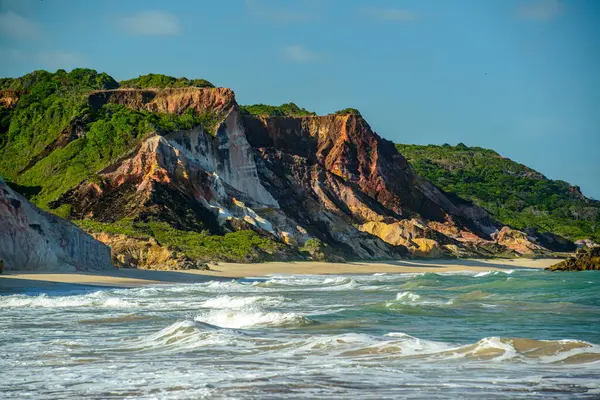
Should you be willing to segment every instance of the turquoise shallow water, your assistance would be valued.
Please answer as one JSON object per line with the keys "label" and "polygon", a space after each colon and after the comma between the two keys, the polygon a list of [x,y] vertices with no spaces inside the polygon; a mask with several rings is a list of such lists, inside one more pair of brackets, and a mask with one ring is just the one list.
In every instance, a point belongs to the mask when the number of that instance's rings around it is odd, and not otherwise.
{"label": "turquoise shallow water", "polygon": [[354,276],[287,276],[129,289],[77,289],[66,286],[49,294],[29,293],[0,296],[0,323],[4,329],[0,339],[0,392],[5,399],[153,398],[405,398],[600,398],[600,272],[560,273],[522,270],[497,272],[440,274],[381,274]]}

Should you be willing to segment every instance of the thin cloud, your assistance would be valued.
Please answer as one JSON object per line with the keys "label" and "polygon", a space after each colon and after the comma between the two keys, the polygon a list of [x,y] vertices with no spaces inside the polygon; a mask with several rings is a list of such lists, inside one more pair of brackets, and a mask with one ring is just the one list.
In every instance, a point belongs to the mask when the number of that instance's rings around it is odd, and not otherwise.
{"label": "thin cloud", "polygon": [[314,61],[319,59],[323,56],[321,54],[314,52],[300,45],[289,45],[283,49],[282,54],[284,59],[288,61],[297,62],[305,62]]}
{"label": "thin cloud", "polygon": [[418,14],[412,11],[406,9],[390,8],[367,8],[363,10],[367,15],[373,18],[386,21],[392,21],[405,22],[417,20],[420,16]]}
{"label": "thin cloud", "polygon": [[8,11],[6,12],[0,13],[0,34],[3,35],[18,38],[31,39],[38,38],[40,31],[36,23],[12,11]]}
{"label": "thin cloud", "polygon": [[14,12],[22,16],[26,16],[34,10],[36,9],[36,6],[39,6],[40,0],[0,0],[0,10],[5,11],[9,10]]}
{"label": "thin cloud", "polygon": [[518,7],[516,11],[516,17],[523,20],[542,21],[549,21],[557,18],[564,13],[564,6],[560,0],[539,0],[527,3]]}
{"label": "thin cloud", "polygon": [[174,15],[170,13],[158,10],[148,10],[137,13],[131,16],[121,17],[119,23],[122,28],[128,33],[136,35],[147,35],[166,36],[177,35],[182,32],[178,18]]}
{"label": "thin cloud", "polygon": [[11,62],[20,63],[26,63],[35,65],[35,68],[40,67],[51,69],[70,69],[83,66],[86,61],[83,56],[68,51],[54,50],[35,52],[26,52],[22,50],[13,48],[0,48],[0,52],[4,54],[6,59]]}
{"label": "thin cloud", "polygon": [[1,52],[6,55],[6,59],[11,61],[12,62],[19,62],[26,61],[27,59],[27,55],[22,51],[18,49],[10,48],[11,49],[0,48],[0,52]]}
{"label": "thin cloud", "polygon": [[307,12],[278,7],[259,0],[246,0],[245,3],[247,12],[257,17],[280,23],[298,23],[310,21],[315,19],[315,16]]}
{"label": "thin cloud", "polygon": [[63,51],[45,51],[34,54],[33,59],[39,62],[46,67],[52,69],[56,69],[60,68],[65,69],[71,69],[75,67],[81,67],[85,62],[84,57],[74,53]]}

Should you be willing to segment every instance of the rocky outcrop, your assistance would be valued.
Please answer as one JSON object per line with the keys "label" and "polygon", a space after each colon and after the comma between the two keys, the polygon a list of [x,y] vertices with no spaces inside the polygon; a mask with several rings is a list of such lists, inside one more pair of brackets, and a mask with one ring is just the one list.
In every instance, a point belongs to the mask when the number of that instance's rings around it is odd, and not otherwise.
{"label": "rocky outcrop", "polygon": [[536,243],[549,250],[555,252],[574,252],[577,248],[577,244],[561,236],[554,234],[550,232],[540,232],[536,229],[532,228],[527,228],[522,231],[527,234],[528,238]]}
{"label": "rocky outcrop", "polygon": [[196,260],[192,260],[183,253],[179,251],[167,248],[159,244],[153,239],[144,240],[128,237],[125,235],[113,235],[105,233],[98,233],[91,235],[96,239],[107,245],[111,248],[112,258],[112,263],[120,268],[133,268],[159,270],[210,270],[208,264]]}
{"label": "rocky outcrop", "polygon": [[574,243],[579,250],[579,248],[594,247],[599,245],[593,241],[589,239],[582,239],[578,240]]}
{"label": "rocky outcrop", "polygon": [[600,270],[600,246],[596,246],[589,248],[583,248],[578,250],[575,257],[571,257],[561,262],[546,268],[551,271],[573,271],[596,270]]}
{"label": "rocky outcrop", "polygon": [[[278,202],[285,213],[302,222],[311,234],[328,243],[337,241],[341,243],[353,241],[347,236],[333,237],[327,233],[336,231],[336,224],[331,224],[332,216],[372,236],[378,237],[390,245],[409,249],[414,255],[457,255],[456,249],[467,247],[473,252],[472,242],[493,241],[489,235],[501,226],[494,222],[483,209],[443,192],[426,180],[416,175],[403,156],[397,152],[393,144],[374,133],[360,115],[338,115],[295,117],[262,117],[244,116],[247,138],[262,160],[258,164],[261,181]],[[417,244],[416,238],[435,241]]]}
{"label": "rocky outcrop", "polygon": [[548,250],[536,243],[525,233],[505,226],[498,232],[492,235],[496,243],[521,255],[543,254],[548,252]]}
{"label": "rocky outcrop", "polygon": [[4,90],[0,90],[0,105],[7,108],[14,108],[19,99],[23,93],[22,91],[10,89],[6,89]]}
{"label": "rocky outcrop", "polygon": [[226,114],[236,104],[233,91],[226,88],[202,88],[189,87],[185,88],[147,89],[120,89],[96,91],[89,95],[88,102],[95,111],[108,102],[121,104],[129,108],[154,112],[169,113],[180,115],[189,109],[193,109],[199,114],[209,111],[218,114]]}
{"label": "rocky outcrop", "polygon": [[105,270],[114,268],[110,260],[110,249],[71,223],[37,208],[23,197],[15,192],[0,178],[0,257],[3,261],[5,270],[22,271],[80,271]]}

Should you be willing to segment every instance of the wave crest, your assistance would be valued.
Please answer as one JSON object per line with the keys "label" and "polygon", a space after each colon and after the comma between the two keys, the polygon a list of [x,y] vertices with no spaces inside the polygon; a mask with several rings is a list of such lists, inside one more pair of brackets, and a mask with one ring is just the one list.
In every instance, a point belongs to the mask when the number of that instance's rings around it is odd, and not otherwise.
{"label": "wave crest", "polygon": [[308,325],[315,322],[297,313],[290,313],[271,311],[266,311],[258,307],[245,307],[240,309],[223,309],[213,310],[202,314],[196,317],[195,320],[223,328],[246,329],[265,327],[288,327]]}
{"label": "wave crest", "polygon": [[116,297],[112,297],[101,292],[95,292],[87,295],[55,296],[50,296],[43,294],[37,296],[23,295],[0,296],[0,308],[61,308],[84,307],[119,308],[132,308],[137,307],[137,303]]}

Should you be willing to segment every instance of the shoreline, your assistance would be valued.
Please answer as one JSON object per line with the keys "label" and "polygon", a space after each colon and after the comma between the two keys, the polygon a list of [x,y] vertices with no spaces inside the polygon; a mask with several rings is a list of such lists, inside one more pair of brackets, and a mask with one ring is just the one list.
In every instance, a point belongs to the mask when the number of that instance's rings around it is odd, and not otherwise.
{"label": "shoreline", "polygon": [[8,294],[25,289],[40,290],[60,289],[63,285],[72,285],[125,288],[164,284],[189,284],[220,280],[225,280],[276,275],[353,275],[383,273],[409,273],[480,272],[519,269],[527,269],[540,270],[562,260],[559,259],[468,259],[464,260],[403,260],[368,262],[333,263],[308,261],[284,262],[268,262],[256,264],[220,263],[209,271],[188,270],[184,271],[173,271],[122,269],[93,272],[15,272],[8,271],[0,275],[0,294]]}

